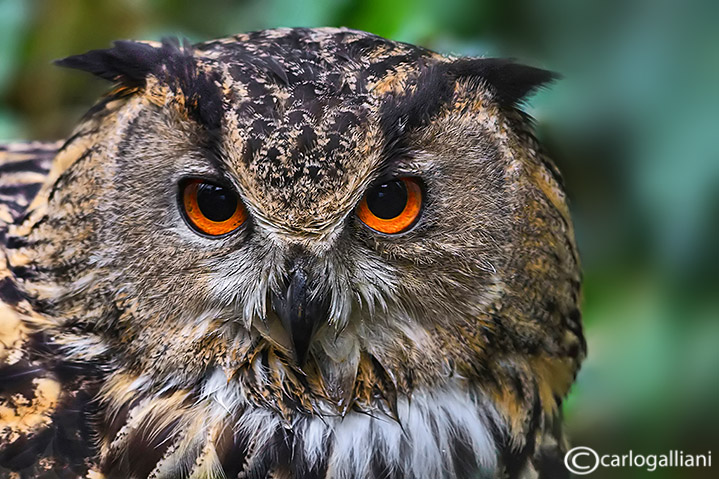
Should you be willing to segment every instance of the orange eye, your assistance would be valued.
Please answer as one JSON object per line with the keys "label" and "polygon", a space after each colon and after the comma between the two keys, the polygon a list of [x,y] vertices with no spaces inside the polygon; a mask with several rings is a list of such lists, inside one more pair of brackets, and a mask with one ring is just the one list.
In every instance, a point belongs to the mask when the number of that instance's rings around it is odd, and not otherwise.
{"label": "orange eye", "polygon": [[196,230],[207,235],[218,236],[232,232],[243,224],[248,215],[237,194],[229,188],[199,180],[189,180],[183,185],[182,194],[182,201],[187,219]]}
{"label": "orange eye", "polygon": [[379,185],[368,191],[358,206],[357,214],[360,220],[372,229],[385,234],[396,234],[405,231],[414,224],[421,211],[422,205],[422,190],[417,180],[413,178],[400,178]]}

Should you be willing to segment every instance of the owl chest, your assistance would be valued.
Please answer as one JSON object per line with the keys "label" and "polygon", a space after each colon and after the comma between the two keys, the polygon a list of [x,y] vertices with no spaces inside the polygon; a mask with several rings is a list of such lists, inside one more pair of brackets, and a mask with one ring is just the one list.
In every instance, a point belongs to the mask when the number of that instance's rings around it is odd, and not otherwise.
{"label": "owl chest", "polygon": [[[411,398],[401,395],[397,399],[393,416],[378,409],[369,412],[354,407],[343,414],[328,406],[318,411],[316,402],[312,413],[286,409],[291,403],[281,406],[272,398],[248,389],[249,385],[228,379],[224,372],[219,370],[212,373],[201,395],[193,398],[177,391],[160,398],[142,401],[124,413],[124,424],[111,433],[103,445],[103,464],[110,477],[246,477],[327,478],[415,478],[419,479],[492,477],[496,468],[496,413],[488,402],[460,385],[451,385],[439,390],[416,391]],[[132,460],[137,451],[144,451],[143,460]]]}

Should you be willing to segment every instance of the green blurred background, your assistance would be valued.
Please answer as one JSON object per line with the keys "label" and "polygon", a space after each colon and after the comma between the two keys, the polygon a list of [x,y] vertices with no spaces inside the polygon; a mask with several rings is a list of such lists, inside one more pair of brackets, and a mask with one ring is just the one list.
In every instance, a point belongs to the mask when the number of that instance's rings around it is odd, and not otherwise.
{"label": "green blurred background", "polygon": [[[565,409],[573,444],[594,447],[600,454],[625,453],[661,454],[675,448],[691,454],[713,450],[719,460],[719,247],[719,1],[611,0],[585,2],[566,0],[490,2],[486,0],[318,1],[296,0],[209,1],[133,0],[0,0],[0,140],[62,138],[107,85],[84,74],[60,70],[50,65],[53,59],[109,45],[112,40],[126,38],[155,39],[174,34],[198,41],[244,31],[283,26],[347,26],[454,54],[515,57],[521,61],[561,72],[566,78],[533,97],[526,108],[537,118],[539,132],[564,173],[569,191],[584,268],[584,317],[590,352]],[[590,477],[719,477],[717,465],[710,470],[666,469],[651,473],[638,469],[599,469]]]}

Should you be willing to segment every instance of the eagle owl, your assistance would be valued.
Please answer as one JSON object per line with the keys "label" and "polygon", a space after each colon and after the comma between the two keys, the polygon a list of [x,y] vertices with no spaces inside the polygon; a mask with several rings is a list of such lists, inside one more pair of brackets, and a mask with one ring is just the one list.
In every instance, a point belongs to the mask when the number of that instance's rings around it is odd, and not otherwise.
{"label": "eagle owl", "polygon": [[0,153],[0,189],[3,253],[0,293],[0,476],[11,478],[354,478],[439,479],[564,477],[561,406],[585,353],[579,308],[580,274],[573,229],[559,172],[534,138],[529,117],[519,109],[524,96],[555,78],[553,73],[500,59],[458,58],[346,28],[264,30],[194,45],[178,42],[115,42],[114,47],[60,60],[59,65],[90,72],[116,85],[85,116],[69,138],[60,144],[6,144]]}

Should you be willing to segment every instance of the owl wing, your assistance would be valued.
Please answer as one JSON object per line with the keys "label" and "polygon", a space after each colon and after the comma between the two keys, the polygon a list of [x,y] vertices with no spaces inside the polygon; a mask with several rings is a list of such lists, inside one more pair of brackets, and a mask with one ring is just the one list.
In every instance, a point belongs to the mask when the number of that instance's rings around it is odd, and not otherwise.
{"label": "owl wing", "polygon": [[500,453],[500,471],[495,479],[570,479],[570,474],[564,464],[564,457],[568,449],[568,445],[563,427],[561,413],[557,411],[554,415],[543,418],[545,423],[543,428],[538,428],[532,435],[534,441],[528,441],[521,447],[517,448],[510,446],[506,447]]}
{"label": "owl wing", "polygon": [[30,304],[17,288],[13,274],[9,271],[6,259],[7,249],[21,247],[14,238],[8,236],[8,229],[12,223],[21,221],[28,207],[44,182],[60,143],[34,143],[0,145],[0,245],[3,253],[0,257],[0,478],[53,478],[74,479],[91,476],[93,451],[89,449],[91,443],[88,419],[91,413],[94,382],[93,374],[84,367],[59,360],[52,345],[41,331],[34,330],[23,319],[23,315],[32,314]]}
{"label": "owl wing", "polygon": [[[31,142],[27,143],[20,143],[0,144],[0,226],[4,234],[7,226],[20,218],[42,185],[49,171],[53,158],[63,144],[59,142]],[[3,233],[3,244],[5,238]]]}

